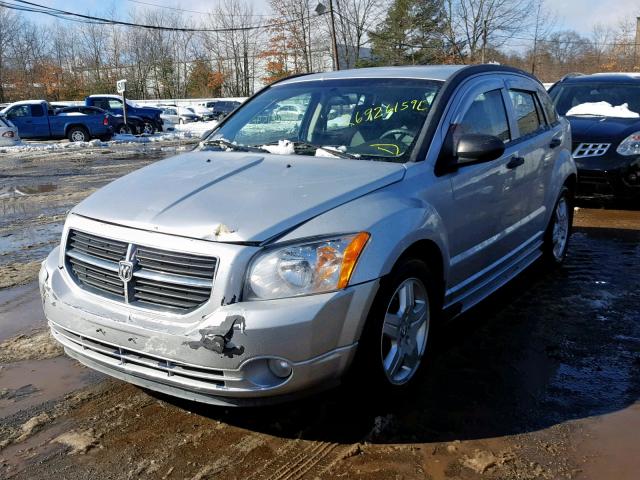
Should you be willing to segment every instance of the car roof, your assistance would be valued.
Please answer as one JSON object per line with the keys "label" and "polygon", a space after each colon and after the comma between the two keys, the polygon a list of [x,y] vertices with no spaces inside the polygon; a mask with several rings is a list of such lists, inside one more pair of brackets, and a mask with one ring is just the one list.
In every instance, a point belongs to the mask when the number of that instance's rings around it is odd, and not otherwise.
{"label": "car roof", "polygon": [[628,72],[605,72],[601,73],[597,73],[585,75],[575,75],[564,78],[561,82],[564,83],[590,83],[594,81],[602,82],[623,83],[640,83],[640,73]]}
{"label": "car roof", "polygon": [[25,105],[32,105],[44,103],[47,103],[46,100],[26,100],[22,101],[17,101],[6,106],[8,107],[12,106]]}
{"label": "car roof", "polygon": [[88,98],[111,98],[115,99],[122,100],[122,97],[120,95],[110,94],[92,94],[94,95],[89,95]]}
{"label": "car roof", "polygon": [[418,66],[409,66],[375,67],[325,72],[294,77],[278,82],[280,85],[285,84],[304,82],[308,81],[355,78],[403,78],[445,81],[458,71],[466,67],[463,65],[422,65]]}

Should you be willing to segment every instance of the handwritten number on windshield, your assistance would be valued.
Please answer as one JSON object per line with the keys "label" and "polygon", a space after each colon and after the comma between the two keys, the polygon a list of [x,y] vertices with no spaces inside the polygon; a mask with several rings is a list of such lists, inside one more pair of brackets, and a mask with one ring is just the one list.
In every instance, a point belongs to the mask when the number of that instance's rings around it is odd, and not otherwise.
{"label": "handwritten number on windshield", "polygon": [[358,125],[363,122],[372,122],[378,120],[387,120],[399,111],[412,110],[421,112],[428,110],[429,105],[427,101],[414,99],[395,103],[395,104],[384,105],[375,107],[369,107],[363,111],[355,110],[353,120],[350,124],[350,126]]}

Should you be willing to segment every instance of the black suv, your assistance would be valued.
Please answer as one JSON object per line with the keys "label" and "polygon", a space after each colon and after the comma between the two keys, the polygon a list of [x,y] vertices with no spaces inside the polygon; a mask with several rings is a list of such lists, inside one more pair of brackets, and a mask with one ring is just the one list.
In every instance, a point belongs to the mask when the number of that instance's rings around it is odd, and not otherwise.
{"label": "black suv", "polygon": [[578,169],[578,188],[577,193],[583,196],[593,196],[604,195],[625,198],[640,197],[640,75],[621,73],[600,73],[589,75],[577,75],[566,77],[552,86],[549,92],[559,114],[566,116],[571,125],[573,142],[573,156]]}
{"label": "black suv", "polygon": [[213,114],[213,118],[217,120],[221,120],[238,107],[241,103],[237,101],[213,101],[211,107],[207,103],[207,107],[212,109]]}

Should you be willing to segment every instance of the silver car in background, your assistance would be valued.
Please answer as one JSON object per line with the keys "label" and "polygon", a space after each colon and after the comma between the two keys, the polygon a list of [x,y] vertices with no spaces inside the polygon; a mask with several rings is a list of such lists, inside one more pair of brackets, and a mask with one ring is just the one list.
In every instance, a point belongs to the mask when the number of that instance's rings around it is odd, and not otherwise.
{"label": "silver car in background", "polygon": [[18,130],[14,124],[10,120],[4,116],[0,115],[0,146],[14,146],[19,145],[21,141]]}
{"label": "silver car in background", "polygon": [[[329,387],[347,377],[379,391],[402,389],[415,379],[437,322],[456,316],[478,303],[542,256],[551,266],[564,261],[571,229],[576,169],[570,154],[571,136],[567,122],[558,118],[543,86],[532,76],[513,68],[484,65],[392,67],[313,74],[286,79],[265,88],[231,114],[192,152],[152,164],[111,183],[79,204],[68,214],[61,243],[42,264],[40,280],[44,309],[53,334],[69,355],[92,368],[137,385],[187,399],[221,405],[245,405],[286,400],[301,393]],[[296,105],[301,114],[290,118],[272,114],[289,105]]]}

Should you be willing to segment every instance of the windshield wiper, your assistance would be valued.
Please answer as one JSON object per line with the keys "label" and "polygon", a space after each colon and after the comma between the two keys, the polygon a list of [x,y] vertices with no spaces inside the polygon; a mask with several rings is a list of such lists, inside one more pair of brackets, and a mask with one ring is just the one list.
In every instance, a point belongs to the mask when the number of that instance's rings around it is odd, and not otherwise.
{"label": "windshield wiper", "polygon": [[226,148],[234,151],[247,152],[269,152],[259,147],[239,145],[224,139],[216,139],[214,140],[209,140],[201,143],[202,146],[216,146],[222,148]]}
{"label": "windshield wiper", "polygon": [[[340,158],[359,159],[362,157],[356,154],[351,154],[337,149],[321,146],[316,145],[306,142],[297,140],[292,142],[296,154],[314,153],[318,149]],[[279,143],[267,144],[276,146]]]}

